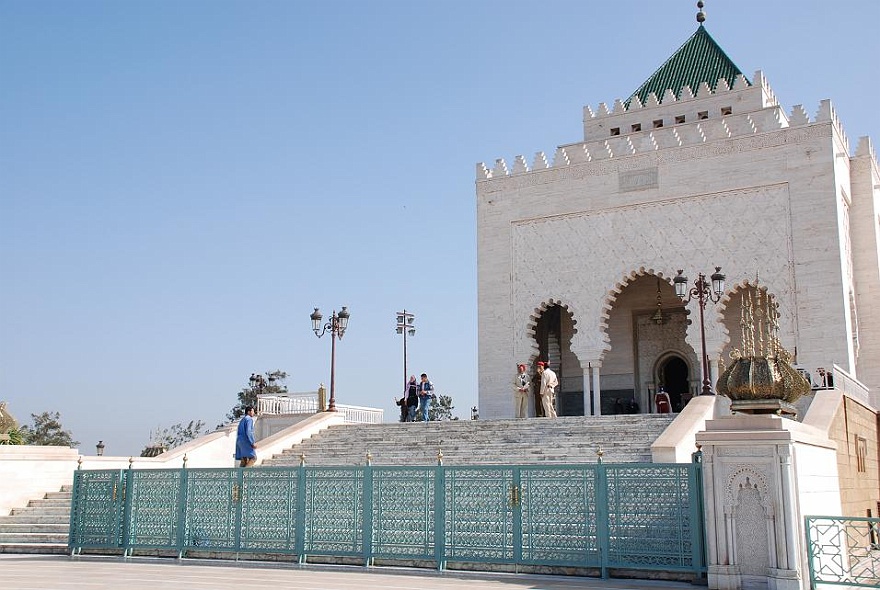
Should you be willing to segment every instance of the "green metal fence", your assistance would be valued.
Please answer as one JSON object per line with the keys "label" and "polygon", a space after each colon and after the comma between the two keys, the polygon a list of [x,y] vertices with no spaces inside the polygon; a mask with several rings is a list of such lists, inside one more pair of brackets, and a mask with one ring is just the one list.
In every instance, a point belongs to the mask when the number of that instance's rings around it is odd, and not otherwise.
{"label": "green metal fence", "polygon": [[77,471],[74,480],[69,546],[74,554],[86,549],[118,549],[127,554],[143,550],[172,550],[182,557],[189,551],[287,554],[304,563],[310,555],[354,557],[369,565],[376,559],[431,563],[441,569],[451,562],[562,566],[596,569],[603,577],[613,568],[690,572],[699,577],[705,570],[700,463],[685,464],[623,464],[456,466],[279,467],[210,469]]}
{"label": "green metal fence", "polygon": [[805,524],[811,588],[815,589],[820,584],[880,588],[880,518],[841,517],[835,516],[806,516]]}

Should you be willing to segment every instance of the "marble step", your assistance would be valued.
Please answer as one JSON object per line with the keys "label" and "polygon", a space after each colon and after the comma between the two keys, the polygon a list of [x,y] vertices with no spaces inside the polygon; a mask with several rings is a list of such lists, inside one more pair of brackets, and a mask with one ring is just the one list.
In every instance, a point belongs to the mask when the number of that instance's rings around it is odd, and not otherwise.
{"label": "marble step", "polygon": [[42,534],[47,533],[62,534],[66,536],[69,530],[69,524],[56,522],[49,523],[41,522],[15,523],[11,523],[4,519],[0,521],[0,535],[7,533],[12,534],[40,533]]}
{"label": "marble step", "polygon": [[71,504],[71,497],[65,498],[42,499],[32,500],[28,503],[28,507],[37,508],[62,508],[64,507],[69,508]]}
{"label": "marble step", "polygon": [[28,523],[41,524],[63,524],[67,526],[69,522],[69,511],[55,514],[44,514],[40,512],[33,512],[21,514],[16,514],[0,517],[0,524],[24,524]]}
{"label": "marble step", "polygon": [[46,494],[44,499],[49,500],[63,500],[70,504],[72,497],[72,490],[63,490],[56,492],[49,492]]}
{"label": "marble step", "polygon": [[70,504],[64,507],[34,507],[14,508],[11,513],[13,516],[24,515],[32,515],[36,514],[43,515],[69,515],[70,511]]}
{"label": "marble step", "polygon": [[604,462],[651,462],[650,446],[675,417],[671,415],[619,415],[598,417],[565,417],[554,420],[509,420],[379,424],[375,425],[336,425],[265,461],[265,465],[299,466],[301,456],[305,455],[307,465],[364,465],[368,451],[374,465],[435,465],[437,449],[442,449],[445,465],[467,465],[521,463],[594,463],[598,461],[597,449],[602,449]]}
{"label": "marble step", "polygon": [[63,543],[43,543],[45,542],[33,543],[5,542],[0,541],[0,553],[15,554],[53,554],[58,555],[67,554],[69,551],[66,538]]}
{"label": "marble step", "polygon": [[68,535],[66,530],[64,533],[38,532],[4,533],[0,533],[0,544],[5,543],[35,543],[66,544],[68,540]]}

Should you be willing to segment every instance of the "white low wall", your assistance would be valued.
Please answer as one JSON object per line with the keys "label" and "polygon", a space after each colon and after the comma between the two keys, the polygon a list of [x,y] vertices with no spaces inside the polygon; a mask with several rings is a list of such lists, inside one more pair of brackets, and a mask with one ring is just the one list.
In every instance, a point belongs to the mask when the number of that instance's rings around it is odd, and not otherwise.
{"label": "white low wall", "polygon": [[[232,424],[154,457],[81,456],[79,450],[65,447],[0,445],[0,515],[6,515],[14,508],[26,506],[30,500],[42,498],[47,492],[60,490],[61,486],[72,484],[74,471],[79,468],[89,470],[118,469],[171,469],[183,467],[185,456],[187,468],[235,467],[236,463],[234,459],[237,424]],[[344,414],[325,412],[310,416],[257,443],[258,463],[312,436],[331,425],[345,423]]]}
{"label": "white low wall", "polygon": [[271,458],[289,448],[316,434],[329,426],[345,423],[345,416],[339,412],[322,412],[313,415],[286,428],[275,434],[257,442],[257,465],[262,464],[263,460]]}
{"label": "white low wall", "polygon": [[651,446],[652,458],[653,463],[690,463],[692,453],[696,451],[696,433],[705,429],[706,421],[711,419],[715,416],[716,406],[721,399],[717,396],[711,395],[693,397],[680,413]]}
{"label": "white low wall", "polygon": [[77,466],[79,450],[66,447],[50,446],[34,446],[0,445],[0,515],[8,515],[13,508],[26,506],[30,500],[40,498],[48,491],[59,491],[63,485],[72,484],[72,475]]}

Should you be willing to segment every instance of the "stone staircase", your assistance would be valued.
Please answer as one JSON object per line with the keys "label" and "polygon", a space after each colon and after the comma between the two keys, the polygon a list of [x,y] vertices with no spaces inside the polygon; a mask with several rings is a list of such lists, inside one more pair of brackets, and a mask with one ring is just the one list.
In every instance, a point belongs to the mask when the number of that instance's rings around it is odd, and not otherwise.
{"label": "stone staircase", "polygon": [[510,420],[448,421],[423,423],[345,424],[332,426],[309,439],[263,462],[265,466],[284,466],[299,465],[303,453],[307,465],[364,465],[369,451],[373,465],[436,465],[438,450],[442,450],[444,465],[579,463],[594,463],[599,459],[597,451],[601,449],[603,463],[652,462],[650,446],[677,415],[636,414],[628,415],[561,417],[555,420],[538,419]]}
{"label": "stone staircase", "polygon": [[60,492],[48,492],[43,499],[33,500],[24,508],[13,509],[10,515],[0,517],[0,553],[20,553],[65,554],[67,550],[72,492],[71,486],[63,486]]}

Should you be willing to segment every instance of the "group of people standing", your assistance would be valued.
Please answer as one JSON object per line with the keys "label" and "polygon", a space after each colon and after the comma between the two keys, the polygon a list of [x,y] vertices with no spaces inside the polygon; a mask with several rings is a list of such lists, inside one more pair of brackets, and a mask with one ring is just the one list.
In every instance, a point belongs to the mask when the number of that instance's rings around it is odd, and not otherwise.
{"label": "group of people standing", "polygon": [[[550,369],[548,361],[539,361],[537,365],[536,373],[540,376],[539,397],[544,417],[557,418],[555,395],[558,379],[554,371]],[[528,401],[531,390],[531,383],[532,379],[527,372],[526,364],[519,364],[517,368],[517,374],[514,379],[515,418],[526,418],[528,411]]]}
{"label": "group of people standing", "polygon": [[429,412],[431,403],[435,398],[434,387],[424,372],[420,376],[420,381],[417,381],[415,375],[411,375],[409,380],[405,388],[403,397],[395,401],[396,405],[400,406],[401,410],[400,422],[415,422],[417,418],[425,422],[429,421]]}

